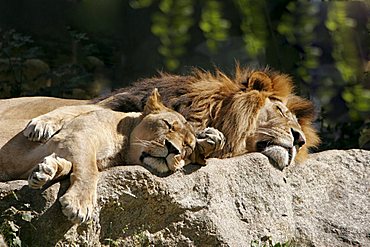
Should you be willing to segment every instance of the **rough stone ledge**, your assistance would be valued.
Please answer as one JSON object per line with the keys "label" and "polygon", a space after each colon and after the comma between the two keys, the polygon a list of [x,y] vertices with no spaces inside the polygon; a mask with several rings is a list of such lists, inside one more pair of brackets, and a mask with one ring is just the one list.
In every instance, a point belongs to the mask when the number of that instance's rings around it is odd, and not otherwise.
{"label": "rough stone ledge", "polygon": [[54,184],[43,190],[28,189],[26,181],[13,181],[0,184],[0,222],[5,239],[11,237],[16,241],[16,234],[25,246],[62,246],[66,245],[101,246],[115,245],[122,246],[250,246],[252,241],[268,241],[284,243],[289,241],[298,246],[370,246],[370,151],[360,150],[332,150],[314,154],[303,164],[294,165],[281,172],[270,165],[267,158],[261,154],[256,153],[224,160],[211,159],[205,167],[189,166],[185,170],[166,177],[159,177],[152,174],[144,168],[139,166],[116,167],[101,173],[98,192],[99,198],[94,221],[80,225],[72,225],[62,214],[57,200],[66,190],[69,181]]}

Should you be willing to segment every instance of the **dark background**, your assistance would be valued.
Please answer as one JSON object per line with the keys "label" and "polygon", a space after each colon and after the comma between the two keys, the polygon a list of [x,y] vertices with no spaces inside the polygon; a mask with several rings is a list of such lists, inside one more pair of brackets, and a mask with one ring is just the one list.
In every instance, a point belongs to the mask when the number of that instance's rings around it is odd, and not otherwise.
{"label": "dark background", "polygon": [[242,65],[259,68],[267,66],[292,75],[296,84],[296,93],[315,101],[319,118],[316,124],[324,143],[318,149],[370,147],[370,33],[370,6],[364,1],[347,2],[343,1],[302,1],[276,0],[272,1],[256,0],[99,0],[90,1],[65,0],[0,0],[0,98],[39,95],[88,99],[127,85],[140,78],[156,75],[159,70],[182,74],[188,73],[193,66],[209,70],[219,67],[228,74],[232,74],[236,60]]}

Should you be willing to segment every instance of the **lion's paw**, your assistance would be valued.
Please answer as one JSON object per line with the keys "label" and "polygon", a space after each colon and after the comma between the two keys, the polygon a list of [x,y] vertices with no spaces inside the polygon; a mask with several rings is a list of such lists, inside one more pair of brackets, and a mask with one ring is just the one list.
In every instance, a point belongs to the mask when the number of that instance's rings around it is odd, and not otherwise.
{"label": "lion's paw", "polygon": [[34,189],[39,189],[49,181],[53,179],[54,178],[57,171],[57,167],[54,166],[54,161],[56,158],[54,154],[44,158],[43,162],[39,163],[36,168],[32,171],[28,178],[28,186]]}
{"label": "lion's paw", "polygon": [[63,214],[71,221],[74,223],[82,223],[92,219],[93,210],[95,205],[96,197],[95,193],[91,193],[85,192],[78,193],[68,192],[63,196],[59,199],[62,209]]}
{"label": "lion's paw", "polygon": [[197,139],[197,145],[201,148],[202,152],[202,153],[206,158],[212,153],[220,150],[224,147],[226,139],[225,138],[223,134],[223,133],[216,129],[211,127],[207,127],[206,129],[200,132],[198,132],[196,137]]}
{"label": "lion's paw", "polygon": [[60,124],[56,123],[51,120],[46,119],[41,116],[39,117],[33,118],[27,125],[23,131],[24,136],[25,136],[31,141],[36,141],[45,142],[51,138],[61,127]]}

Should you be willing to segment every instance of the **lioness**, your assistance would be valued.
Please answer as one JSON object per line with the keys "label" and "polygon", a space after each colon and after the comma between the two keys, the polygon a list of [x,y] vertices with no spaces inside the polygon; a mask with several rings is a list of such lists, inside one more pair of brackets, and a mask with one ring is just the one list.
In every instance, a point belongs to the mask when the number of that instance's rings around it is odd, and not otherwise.
{"label": "lioness", "polygon": [[154,89],[147,101],[142,113],[127,113],[117,112],[94,105],[83,107],[80,113],[76,107],[74,112],[75,116],[68,122],[44,144],[29,141],[21,135],[16,136],[1,148],[0,159],[0,181],[14,179],[24,179],[28,177],[29,186],[33,188],[40,188],[48,182],[69,174],[71,184],[67,191],[59,200],[62,206],[63,213],[71,220],[79,223],[90,219],[96,199],[96,188],[99,171],[111,166],[127,164],[143,164],[161,173],[178,170],[190,162],[205,164],[205,159],[212,152],[223,147],[224,139],[223,134],[213,128],[208,128],[197,134],[198,140],[192,128],[182,115],[164,106],[160,100],[157,89]]}
{"label": "lioness", "polygon": [[[320,142],[312,123],[315,117],[315,113],[313,105],[310,101],[295,95],[293,91],[293,83],[289,76],[268,69],[260,70],[253,70],[237,66],[234,77],[229,77],[219,71],[214,74],[204,71],[197,70],[189,76],[182,76],[163,74],[155,78],[144,79],[135,83],[132,87],[119,90],[108,96],[95,100],[96,104],[118,111],[142,111],[146,99],[154,87],[158,88],[166,105],[182,114],[198,131],[208,127],[213,127],[224,133],[226,140],[225,148],[214,152],[211,156],[220,158],[240,155],[249,152],[261,152],[266,155],[277,168],[282,169],[296,160],[304,159],[309,148],[315,146]],[[25,132],[26,136],[35,141],[46,140],[74,116],[73,112],[74,107],[65,107],[36,118],[32,120]]]}

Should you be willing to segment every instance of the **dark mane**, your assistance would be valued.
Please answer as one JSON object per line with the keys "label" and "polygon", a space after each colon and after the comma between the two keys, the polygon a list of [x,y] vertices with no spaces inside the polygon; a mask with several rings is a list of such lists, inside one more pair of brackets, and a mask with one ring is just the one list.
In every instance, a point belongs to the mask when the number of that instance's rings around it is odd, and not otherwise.
{"label": "dark mane", "polygon": [[153,89],[157,88],[161,95],[164,104],[178,111],[180,111],[181,106],[188,104],[189,100],[187,100],[181,95],[186,95],[189,91],[188,82],[193,78],[190,76],[180,76],[161,73],[159,76],[136,81],[132,86],[125,88],[118,89],[110,94],[94,99],[92,103],[97,103],[103,105],[116,111],[142,111],[146,101]]}
{"label": "dark mane", "polygon": [[248,152],[245,142],[247,136],[255,131],[259,110],[264,104],[265,98],[271,98],[283,102],[297,117],[304,133],[308,140],[302,153],[307,152],[307,148],[317,145],[319,139],[312,125],[313,117],[313,107],[311,102],[295,95],[293,91],[293,83],[290,77],[267,68],[262,70],[253,70],[237,66],[233,76],[228,76],[218,70],[214,73],[198,70],[194,70],[192,74],[187,76],[181,76],[161,73],[159,76],[138,81],[130,87],[117,90],[107,97],[98,98],[95,102],[117,111],[142,111],[147,98],[154,88],[158,88],[164,104],[179,112],[199,130],[210,126],[218,129],[226,135],[227,142],[221,157],[240,154]]}

